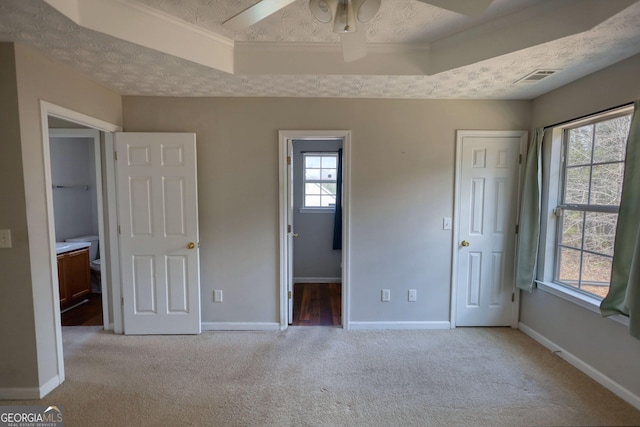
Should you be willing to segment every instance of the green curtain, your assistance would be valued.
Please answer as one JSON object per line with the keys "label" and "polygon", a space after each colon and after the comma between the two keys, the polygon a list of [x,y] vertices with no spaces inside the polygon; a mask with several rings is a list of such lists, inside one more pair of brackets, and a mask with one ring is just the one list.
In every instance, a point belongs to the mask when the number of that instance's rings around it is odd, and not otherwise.
{"label": "green curtain", "polygon": [[610,288],[608,294],[601,304],[601,312],[603,316],[622,314],[629,317],[629,328],[630,334],[640,340],[640,111],[640,100],[635,102],[633,115],[627,145],[623,186],[616,232]]}
{"label": "green curtain", "polygon": [[533,288],[536,272],[538,255],[540,228],[541,190],[542,178],[541,153],[544,129],[538,128],[528,148],[520,210],[518,239],[516,251],[516,287],[530,292]]}

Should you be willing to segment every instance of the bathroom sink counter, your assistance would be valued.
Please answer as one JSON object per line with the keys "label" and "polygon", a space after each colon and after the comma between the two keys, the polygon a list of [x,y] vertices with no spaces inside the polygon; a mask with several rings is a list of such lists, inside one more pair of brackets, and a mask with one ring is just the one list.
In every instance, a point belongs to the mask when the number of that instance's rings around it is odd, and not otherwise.
{"label": "bathroom sink counter", "polygon": [[81,249],[90,247],[90,242],[56,242],[56,253],[57,255]]}

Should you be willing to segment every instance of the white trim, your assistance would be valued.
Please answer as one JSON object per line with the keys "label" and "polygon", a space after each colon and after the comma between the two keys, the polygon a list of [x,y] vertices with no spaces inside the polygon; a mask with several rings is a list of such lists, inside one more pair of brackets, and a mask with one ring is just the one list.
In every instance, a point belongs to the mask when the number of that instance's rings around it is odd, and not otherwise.
{"label": "white trim", "polygon": [[640,411],[640,397],[634,394],[630,391],[604,374],[574,355],[568,352],[545,337],[522,323],[519,323],[519,329],[524,333],[582,372]]}
{"label": "white trim", "polygon": [[[65,376],[59,296],[59,287],[57,275],[57,267],[55,245],[55,226],[53,210],[53,196],[52,191],[48,118],[51,116],[106,132],[122,131],[121,127],[66,108],[40,100],[42,149],[44,164],[45,192],[45,204],[47,212],[46,228],[50,254],[48,267],[51,275],[51,298],[53,305],[53,318],[51,322],[54,326],[54,334],[53,338],[56,349],[57,370],[56,374],[57,382],[51,389],[64,382]],[[114,315],[117,309],[114,305]]]}
{"label": "white trim", "polygon": [[201,331],[277,331],[281,329],[280,323],[276,322],[201,322]]}
{"label": "white trim", "polygon": [[59,376],[56,375],[40,387],[27,387],[5,388],[0,388],[0,400],[36,400],[44,397],[62,383]]}
{"label": "white trim", "polygon": [[[553,283],[538,281],[536,279],[537,288],[543,291],[575,304],[601,316],[600,305],[600,300],[585,294],[575,291],[568,287]],[[629,325],[629,318],[622,315],[613,315],[604,317],[628,327]]]}
{"label": "white trim", "polygon": [[326,207],[324,208],[320,207],[316,207],[314,208],[300,208],[299,207],[298,212],[302,214],[334,214],[335,212],[335,207]]}
{"label": "white trim", "polygon": [[342,283],[342,277],[293,277],[294,283],[318,283],[322,284],[329,283]]}
{"label": "white trim", "polygon": [[349,323],[350,329],[355,330],[436,330],[451,329],[451,325],[449,321],[393,321],[389,322],[379,321],[355,321]]}
{"label": "white trim", "polygon": [[350,291],[349,287],[350,267],[350,187],[351,177],[350,173],[351,151],[351,130],[331,130],[327,131],[311,130],[279,130],[279,241],[280,255],[279,259],[280,305],[280,328],[284,330],[288,327],[288,294],[289,248],[287,228],[288,197],[290,184],[287,179],[288,173],[287,157],[291,150],[292,140],[297,139],[314,140],[343,139],[343,194],[342,267],[342,328],[349,329],[350,322],[349,301]]}
{"label": "white trim", "polygon": [[[527,135],[527,131],[497,130],[456,130],[456,152],[454,186],[454,206],[452,223],[453,229],[451,247],[452,247],[451,268],[450,316],[450,324],[452,329],[456,327],[457,305],[457,288],[458,276],[457,272],[458,262],[459,220],[460,192],[460,188],[462,169],[462,146],[463,138],[467,136],[500,137],[520,137],[520,154],[526,151]],[[510,324],[513,329],[517,327],[519,318],[520,294],[515,287],[515,271],[514,269],[513,286],[514,300],[512,304],[512,311]],[[519,164],[518,179],[518,193],[514,202],[518,207],[523,174],[523,164]]]}

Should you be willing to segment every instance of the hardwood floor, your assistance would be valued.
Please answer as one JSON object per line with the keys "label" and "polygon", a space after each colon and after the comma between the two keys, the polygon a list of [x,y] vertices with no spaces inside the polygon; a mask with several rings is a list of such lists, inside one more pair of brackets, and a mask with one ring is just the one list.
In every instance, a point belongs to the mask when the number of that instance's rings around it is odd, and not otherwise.
{"label": "hardwood floor", "polygon": [[305,283],[299,283],[294,285],[294,298],[293,319],[292,326],[341,326],[341,283],[319,283],[315,284]]}
{"label": "hardwood floor", "polygon": [[89,293],[88,298],[88,302],[80,305],[61,314],[61,322],[62,326],[99,326],[103,325],[102,306],[102,294]]}

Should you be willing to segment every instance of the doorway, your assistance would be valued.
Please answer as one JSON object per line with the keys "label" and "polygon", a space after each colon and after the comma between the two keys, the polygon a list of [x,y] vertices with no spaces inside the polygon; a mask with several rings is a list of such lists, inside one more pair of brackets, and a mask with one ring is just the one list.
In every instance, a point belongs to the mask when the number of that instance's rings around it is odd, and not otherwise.
{"label": "doorway", "polygon": [[[48,117],[49,133],[49,146],[56,244],[56,251],[60,297],[62,326],[105,326],[109,325],[108,302],[103,303],[102,278],[100,252],[105,243],[99,237],[104,236],[102,216],[99,210],[102,206],[102,177],[100,132],[56,117]],[[106,288],[103,296],[109,295]]]}
{"label": "doorway", "polygon": [[281,329],[285,329],[290,325],[330,325],[348,328],[349,218],[349,195],[350,131],[280,131],[280,215]]}

